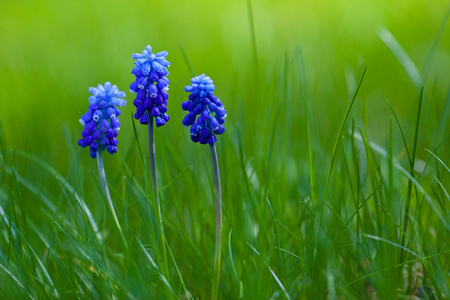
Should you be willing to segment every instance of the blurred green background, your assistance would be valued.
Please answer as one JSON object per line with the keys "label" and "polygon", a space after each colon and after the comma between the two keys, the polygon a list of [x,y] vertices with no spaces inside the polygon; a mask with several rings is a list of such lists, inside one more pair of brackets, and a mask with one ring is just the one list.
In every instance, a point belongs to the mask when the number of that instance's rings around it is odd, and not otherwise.
{"label": "blurred green background", "polygon": [[[383,137],[387,127],[389,110],[384,99],[390,101],[405,126],[412,120],[417,92],[399,63],[377,35],[378,28],[383,25],[394,35],[420,70],[424,65],[449,1],[254,1],[253,6],[255,33],[261,85],[255,85],[251,32],[246,1],[4,1],[0,5],[0,95],[1,99],[0,116],[7,145],[26,151],[41,154],[61,171],[67,168],[68,149],[64,146],[61,124],[65,123],[75,138],[82,129],[77,120],[87,108],[88,87],[109,81],[126,91],[133,78],[130,73],[133,63],[130,53],[139,52],[149,43],[155,51],[169,50],[171,88],[169,110],[172,119],[170,125],[160,130],[169,141],[183,148],[190,144],[187,131],[180,126],[183,113],[179,108],[186,95],[183,89],[191,77],[179,45],[184,46],[197,74],[205,73],[215,80],[218,95],[226,105],[229,112],[229,134],[238,121],[239,109],[244,108],[244,140],[257,145],[258,133],[264,124],[269,102],[285,101],[294,119],[300,119],[303,109],[296,97],[284,99],[283,95],[274,95],[269,89],[284,72],[286,52],[290,57],[297,48],[302,51],[309,92],[317,124],[324,124],[317,133],[317,140],[326,143],[340,117],[338,113],[346,104],[362,65],[368,65],[367,78],[360,95],[368,98],[370,131],[378,138]],[[436,119],[443,106],[450,72],[450,41],[447,29],[436,51],[427,81],[436,97],[425,106],[434,108],[424,111]],[[132,133],[128,117],[132,107],[133,94],[128,93],[121,134],[122,147],[127,146],[126,137]],[[294,138],[301,140],[303,133],[297,131]]]}
{"label": "blurred green background", "polygon": [[[414,63],[424,80],[424,96],[416,157],[423,162],[431,155],[424,148],[433,149],[450,133],[446,108],[450,79],[450,34],[445,22],[449,9],[449,1],[374,1],[340,0],[328,1],[253,0],[251,14],[248,1],[227,0],[155,1],[52,1],[0,0],[0,111],[2,151],[15,150],[36,156],[67,178],[89,206],[98,221],[106,218],[97,183],[96,162],[90,158],[87,150],[75,145],[83,130],[77,119],[88,110],[88,88],[109,81],[127,93],[127,106],[122,110],[119,153],[104,156],[108,181],[119,211],[124,212],[127,181],[133,171],[136,180],[144,187],[145,180],[130,115],[134,113],[133,96],[128,90],[133,79],[131,55],[151,44],[154,52],[168,50],[170,64],[168,113],[171,118],[168,124],[156,130],[156,151],[160,185],[172,184],[161,192],[167,215],[176,220],[166,231],[168,241],[194,295],[207,299],[209,274],[190,270],[200,267],[202,256],[190,253],[178,235],[179,226],[189,232],[194,243],[208,244],[202,258],[212,256],[214,219],[209,148],[190,142],[189,130],[180,123],[186,112],[181,110],[181,103],[188,98],[183,87],[189,83],[192,68],[197,76],[203,72],[214,80],[217,95],[227,108],[226,131],[217,143],[224,193],[225,237],[231,228],[240,244],[234,246],[237,258],[254,254],[243,241],[256,241],[262,251],[271,247],[269,217],[265,199],[268,194],[273,202],[275,213],[293,231],[309,232],[301,223],[309,218],[301,205],[310,195],[304,100],[307,104],[311,128],[311,145],[314,155],[319,194],[322,195],[335,137],[363,69],[367,64],[367,72],[346,127],[367,130],[368,139],[389,149],[389,123],[395,118],[386,101],[390,102],[403,128],[409,148],[413,141],[420,87],[414,84],[399,61],[378,35],[384,27],[389,30]],[[38,164],[10,151],[7,160],[21,174],[64,210],[69,208],[54,177]],[[339,200],[349,197],[349,188],[342,183],[345,177],[343,158],[339,156],[330,196],[346,217],[354,211]],[[239,278],[243,278],[245,294],[267,298],[274,292],[261,290],[250,279],[253,271],[265,267],[261,262],[253,269],[247,264],[236,263]],[[406,179],[397,174],[393,217],[400,218],[406,187]],[[22,188],[25,210],[31,212],[30,219],[36,221],[40,218],[38,196]],[[407,169],[408,164],[400,134],[394,120],[394,153],[399,162]],[[146,127],[136,124],[142,153],[148,153]],[[145,232],[135,206],[130,211],[137,233]],[[287,248],[301,256],[303,247],[291,244],[290,236],[285,238]],[[445,144],[437,155],[448,165],[450,152]],[[339,270],[340,257],[321,269]],[[236,297],[236,293],[222,285],[223,297]],[[367,197],[377,184],[367,183],[362,189]],[[227,260],[224,264],[224,276],[234,277]],[[450,177],[442,171],[440,181],[448,188]],[[50,235],[51,225],[44,222],[41,229],[44,235]],[[448,235],[435,217],[437,233]],[[117,247],[111,227],[110,247]],[[387,250],[385,266],[392,265]],[[355,279],[343,276],[342,283]],[[437,246],[439,238],[429,237]],[[312,290],[303,295],[317,295]],[[212,257],[205,262],[211,267]]]}

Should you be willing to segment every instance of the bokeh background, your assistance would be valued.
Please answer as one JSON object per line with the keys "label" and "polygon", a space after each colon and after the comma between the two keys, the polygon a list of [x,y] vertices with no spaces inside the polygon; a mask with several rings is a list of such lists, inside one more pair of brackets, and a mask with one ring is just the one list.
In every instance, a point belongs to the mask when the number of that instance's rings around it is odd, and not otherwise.
{"label": "bokeh background", "polygon": [[[155,52],[167,50],[171,64],[168,112],[171,118],[168,124],[156,130],[157,154],[160,185],[172,184],[162,192],[167,214],[185,219],[187,231],[193,230],[195,221],[213,227],[211,181],[209,148],[190,142],[189,130],[180,123],[186,112],[181,110],[181,103],[188,98],[184,90],[192,75],[207,74],[215,81],[216,93],[227,109],[226,131],[217,144],[223,178],[224,202],[237,201],[225,209],[236,211],[244,207],[242,216],[228,216],[230,224],[246,227],[241,237],[254,237],[259,208],[245,208],[246,198],[235,197],[242,188],[243,176],[248,176],[253,189],[262,195],[277,195],[276,212],[294,219],[296,209],[285,213],[283,208],[309,195],[308,152],[306,139],[305,100],[311,125],[311,146],[315,155],[319,191],[323,191],[325,178],[338,128],[363,69],[367,65],[367,72],[347,127],[353,123],[373,141],[384,148],[388,147],[390,122],[395,118],[386,101],[391,103],[409,143],[413,140],[420,86],[414,84],[399,61],[379,36],[386,28],[395,38],[421,73],[425,88],[417,154],[418,160],[425,160],[430,155],[424,148],[433,149],[450,133],[447,110],[450,70],[450,33],[446,22],[450,3],[444,0],[376,1],[336,0],[332,1],[260,0],[249,1],[239,0],[216,1],[206,0],[176,1],[106,1],[0,0],[0,111],[2,151],[7,152],[17,171],[47,194],[63,204],[60,188],[53,175],[22,156],[15,156],[14,151],[31,154],[54,168],[74,185],[99,221],[104,217],[103,202],[96,181],[96,162],[91,159],[87,150],[75,145],[83,130],[77,119],[88,110],[88,88],[109,81],[127,93],[127,105],[122,112],[119,151],[115,156],[105,155],[106,172],[114,198],[125,194],[131,173],[144,185],[145,178],[132,125],[133,95],[127,90],[134,79],[130,72],[133,67],[132,53],[140,52],[149,44]],[[407,165],[401,136],[394,122],[394,151],[399,162]],[[24,209],[33,212],[40,205],[35,194],[23,189]],[[135,123],[142,153],[147,153],[146,128]],[[191,288],[199,295],[207,295],[206,289],[193,287],[195,280],[206,280],[203,274],[191,279]],[[168,239],[176,253],[183,250],[181,244],[170,239],[177,231],[168,229]],[[446,145],[438,154],[444,162],[449,163],[449,149]],[[119,210],[125,206],[122,198],[116,202]],[[447,173],[442,179],[444,186],[450,181]],[[183,216],[189,208],[190,217]],[[198,241],[204,236],[198,232]]]}
{"label": "bokeh background", "polygon": [[[295,69],[293,62],[295,51],[301,50],[307,81],[307,89],[311,99],[314,120],[321,125],[316,137],[320,143],[326,143],[340,117],[338,113],[346,105],[362,66],[368,65],[368,73],[361,94],[367,101],[369,108],[369,126],[375,137],[382,138],[386,131],[390,111],[384,99],[390,100],[405,128],[413,119],[417,92],[402,67],[377,35],[380,26],[386,27],[405,49],[419,70],[423,68],[447,9],[448,1],[254,1],[253,8],[256,45],[259,68],[259,86],[255,78],[251,31],[247,1],[6,1],[1,2],[0,51],[1,116],[4,138],[9,146],[42,155],[53,164],[60,165],[61,171],[67,167],[68,148],[62,143],[64,136],[60,125],[65,124],[75,139],[81,128],[76,119],[86,110],[88,93],[87,87],[110,81],[126,92],[133,78],[130,72],[133,62],[130,53],[139,52],[149,43],[156,51],[169,50],[171,89],[169,107],[172,119],[171,125],[160,130],[168,141],[185,149],[189,142],[187,131],[179,126],[183,113],[179,108],[186,95],[183,89],[191,76],[180,47],[184,47],[197,74],[205,73],[214,79],[218,87],[217,92],[229,111],[229,134],[239,121],[245,122],[244,138],[250,145],[256,144],[271,102],[280,102],[290,110],[292,119],[300,119],[303,110],[297,98],[273,93],[273,88],[283,80],[286,54],[289,70]],[[425,106],[431,109],[424,112],[439,118],[447,91],[450,66],[448,31],[444,31],[426,79],[436,97]],[[128,117],[132,109],[133,94],[127,93],[129,104],[125,110],[121,138],[124,142],[132,133]],[[300,141],[304,133],[293,129],[293,138]],[[293,78],[288,85],[300,84]]]}

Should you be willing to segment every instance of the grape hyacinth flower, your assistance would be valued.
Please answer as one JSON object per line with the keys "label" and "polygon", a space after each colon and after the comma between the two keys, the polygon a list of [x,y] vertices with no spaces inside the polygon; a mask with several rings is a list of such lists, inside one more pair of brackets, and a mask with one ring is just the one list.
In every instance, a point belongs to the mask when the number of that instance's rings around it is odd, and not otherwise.
{"label": "grape hyacinth flower", "polygon": [[221,252],[222,213],[220,179],[219,168],[215,144],[217,140],[216,135],[222,134],[225,130],[223,125],[226,117],[226,112],[221,102],[214,94],[215,87],[210,77],[203,74],[191,79],[192,84],[185,87],[185,91],[191,93],[188,100],[182,103],[182,109],[188,112],[182,122],[185,127],[191,126],[190,131],[192,141],[210,145],[210,150],[212,158],[214,173],[215,199],[216,227],[215,252],[214,275],[212,285],[211,299],[217,299],[220,276]]}
{"label": "grape hyacinth flower", "polygon": [[87,113],[84,114],[79,121],[84,127],[82,134],[82,138],[77,143],[82,147],[89,146],[91,158],[95,158],[99,152],[100,153],[106,149],[111,154],[116,153],[118,142],[117,138],[120,128],[120,122],[118,116],[122,113],[116,106],[126,106],[126,101],[120,98],[125,97],[125,92],[120,92],[116,85],[111,86],[111,82],[106,82],[103,87],[100,83],[97,88],[91,87],[88,91],[93,95],[89,97],[90,106]]}
{"label": "grape hyacinth flower", "polygon": [[120,92],[116,85],[111,86],[111,82],[105,82],[103,87],[100,83],[97,88],[91,87],[88,91],[93,95],[89,97],[89,107],[88,112],[83,115],[79,121],[84,127],[82,134],[82,138],[77,142],[81,147],[85,147],[89,146],[90,150],[90,156],[97,159],[99,175],[107,206],[109,209],[113,219],[115,227],[125,252],[128,252],[127,244],[120,226],[119,222],[115,213],[114,208],[109,192],[107,184],[103,161],[102,154],[105,149],[111,154],[117,153],[118,142],[117,138],[120,127],[120,123],[118,117],[122,112],[116,107],[126,106],[126,101],[121,98],[125,97],[125,92]]}
{"label": "grape hyacinth flower", "polygon": [[130,91],[137,95],[133,103],[136,107],[135,119],[139,119],[141,124],[149,124],[151,118],[155,118],[155,122],[157,127],[164,125],[170,119],[167,113],[167,101],[169,96],[167,92],[169,88],[169,81],[166,77],[169,73],[167,69],[171,64],[165,59],[169,52],[163,51],[152,55],[152,48],[146,45],[146,49],[142,51],[142,54],[136,53],[132,54],[132,58],[136,60],[132,73],[136,76],[136,80],[130,85]]}
{"label": "grape hyacinth flower", "polygon": [[215,87],[211,78],[203,74],[191,79],[192,84],[185,87],[185,91],[191,93],[189,96],[189,100],[183,102],[182,105],[183,110],[188,111],[188,113],[183,120],[183,125],[187,127],[190,126],[191,137],[192,141],[213,145],[217,141],[216,134],[219,135],[226,131],[223,125],[226,115],[226,111],[220,100],[214,96],[214,91]]}
{"label": "grape hyacinth flower", "polygon": [[[161,210],[157,182],[156,164],[154,134],[154,127],[153,118],[157,127],[165,125],[170,119],[167,113],[167,101],[169,96],[167,92],[169,88],[169,81],[166,77],[169,73],[167,69],[171,64],[166,59],[168,52],[164,51],[154,54],[152,52],[152,48],[148,45],[141,53],[133,53],[131,58],[135,59],[134,66],[131,73],[135,75],[136,79],[130,86],[130,91],[137,95],[133,103],[136,107],[135,119],[139,119],[140,123],[148,125],[150,167],[153,198],[156,208],[155,212],[158,223],[157,232],[164,238]],[[161,244],[164,266],[168,272],[167,256],[165,246],[165,242],[163,239]],[[153,206],[149,203],[150,208]]]}

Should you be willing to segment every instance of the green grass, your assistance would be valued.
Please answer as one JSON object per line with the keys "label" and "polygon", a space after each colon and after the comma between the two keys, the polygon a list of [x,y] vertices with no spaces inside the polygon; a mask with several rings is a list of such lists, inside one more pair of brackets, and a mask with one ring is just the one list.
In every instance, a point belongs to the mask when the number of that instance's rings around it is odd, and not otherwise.
{"label": "green grass", "polygon": [[[3,1],[0,13],[0,299],[137,299],[209,299],[214,275],[214,250],[215,228],[213,172],[209,147],[191,143],[188,129],[183,127],[181,104],[187,96],[183,89],[193,74],[207,73],[214,80],[217,95],[227,108],[226,132],[218,138],[217,146],[222,188],[223,214],[222,251],[219,299],[393,299],[397,298],[448,299],[450,295],[450,145],[449,114],[450,42],[447,22],[449,11],[446,1],[412,1],[407,2],[338,0],[321,2],[297,1],[164,1],[156,2],[83,1]],[[103,155],[108,185],[129,250],[124,252],[105,204],[95,161],[76,144],[82,128],[77,119],[87,110],[88,87],[110,81],[126,91],[133,78],[131,53],[141,51],[149,43],[155,51],[168,50],[171,67],[168,112],[172,118],[167,125],[155,130],[157,171],[164,231],[160,231],[150,183],[147,129],[131,119],[133,96],[127,92],[127,106],[122,113],[119,153]],[[168,268],[164,261],[161,243],[165,243]]]}

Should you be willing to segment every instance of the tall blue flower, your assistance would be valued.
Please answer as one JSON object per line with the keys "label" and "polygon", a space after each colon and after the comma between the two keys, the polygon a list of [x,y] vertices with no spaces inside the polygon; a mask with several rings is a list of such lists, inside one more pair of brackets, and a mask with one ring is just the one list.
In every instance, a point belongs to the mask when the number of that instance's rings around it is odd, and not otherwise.
{"label": "tall blue flower", "polygon": [[185,91],[191,93],[189,96],[189,100],[182,102],[182,109],[189,112],[182,121],[183,125],[187,127],[190,126],[191,137],[192,141],[213,145],[217,140],[215,134],[222,134],[225,130],[223,125],[226,115],[226,111],[220,100],[214,95],[214,91],[215,87],[212,80],[204,74],[191,79],[192,84],[185,87]]}
{"label": "tall blue flower", "polygon": [[135,65],[131,73],[135,75],[136,79],[130,86],[130,91],[137,95],[133,103],[136,107],[135,119],[139,119],[141,124],[149,124],[149,114],[154,118],[157,127],[164,125],[170,118],[167,113],[167,101],[169,96],[167,92],[168,90],[169,81],[166,76],[170,73],[166,70],[171,64],[165,59],[169,52],[163,51],[152,55],[152,48],[148,46],[142,51],[142,55],[138,53],[132,54],[132,58],[136,60],[134,63]]}
{"label": "tall blue flower", "polygon": [[91,87],[89,88],[89,92],[93,95],[88,98],[90,103],[88,111],[83,115],[79,121],[84,126],[84,130],[82,132],[82,138],[77,143],[82,147],[90,146],[90,156],[94,159],[97,155],[97,151],[101,152],[106,149],[111,154],[117,153],[117,146],[119,142],[117,138],[120,127],[120,123],[118,117],[122,112],[115,106],[126,106],[126,101],[120,98],[125,97],[125,92],[120,92],[116,85],[111,86],[111,82],[105,82],[103,87],[100,83],[97,88]]}

